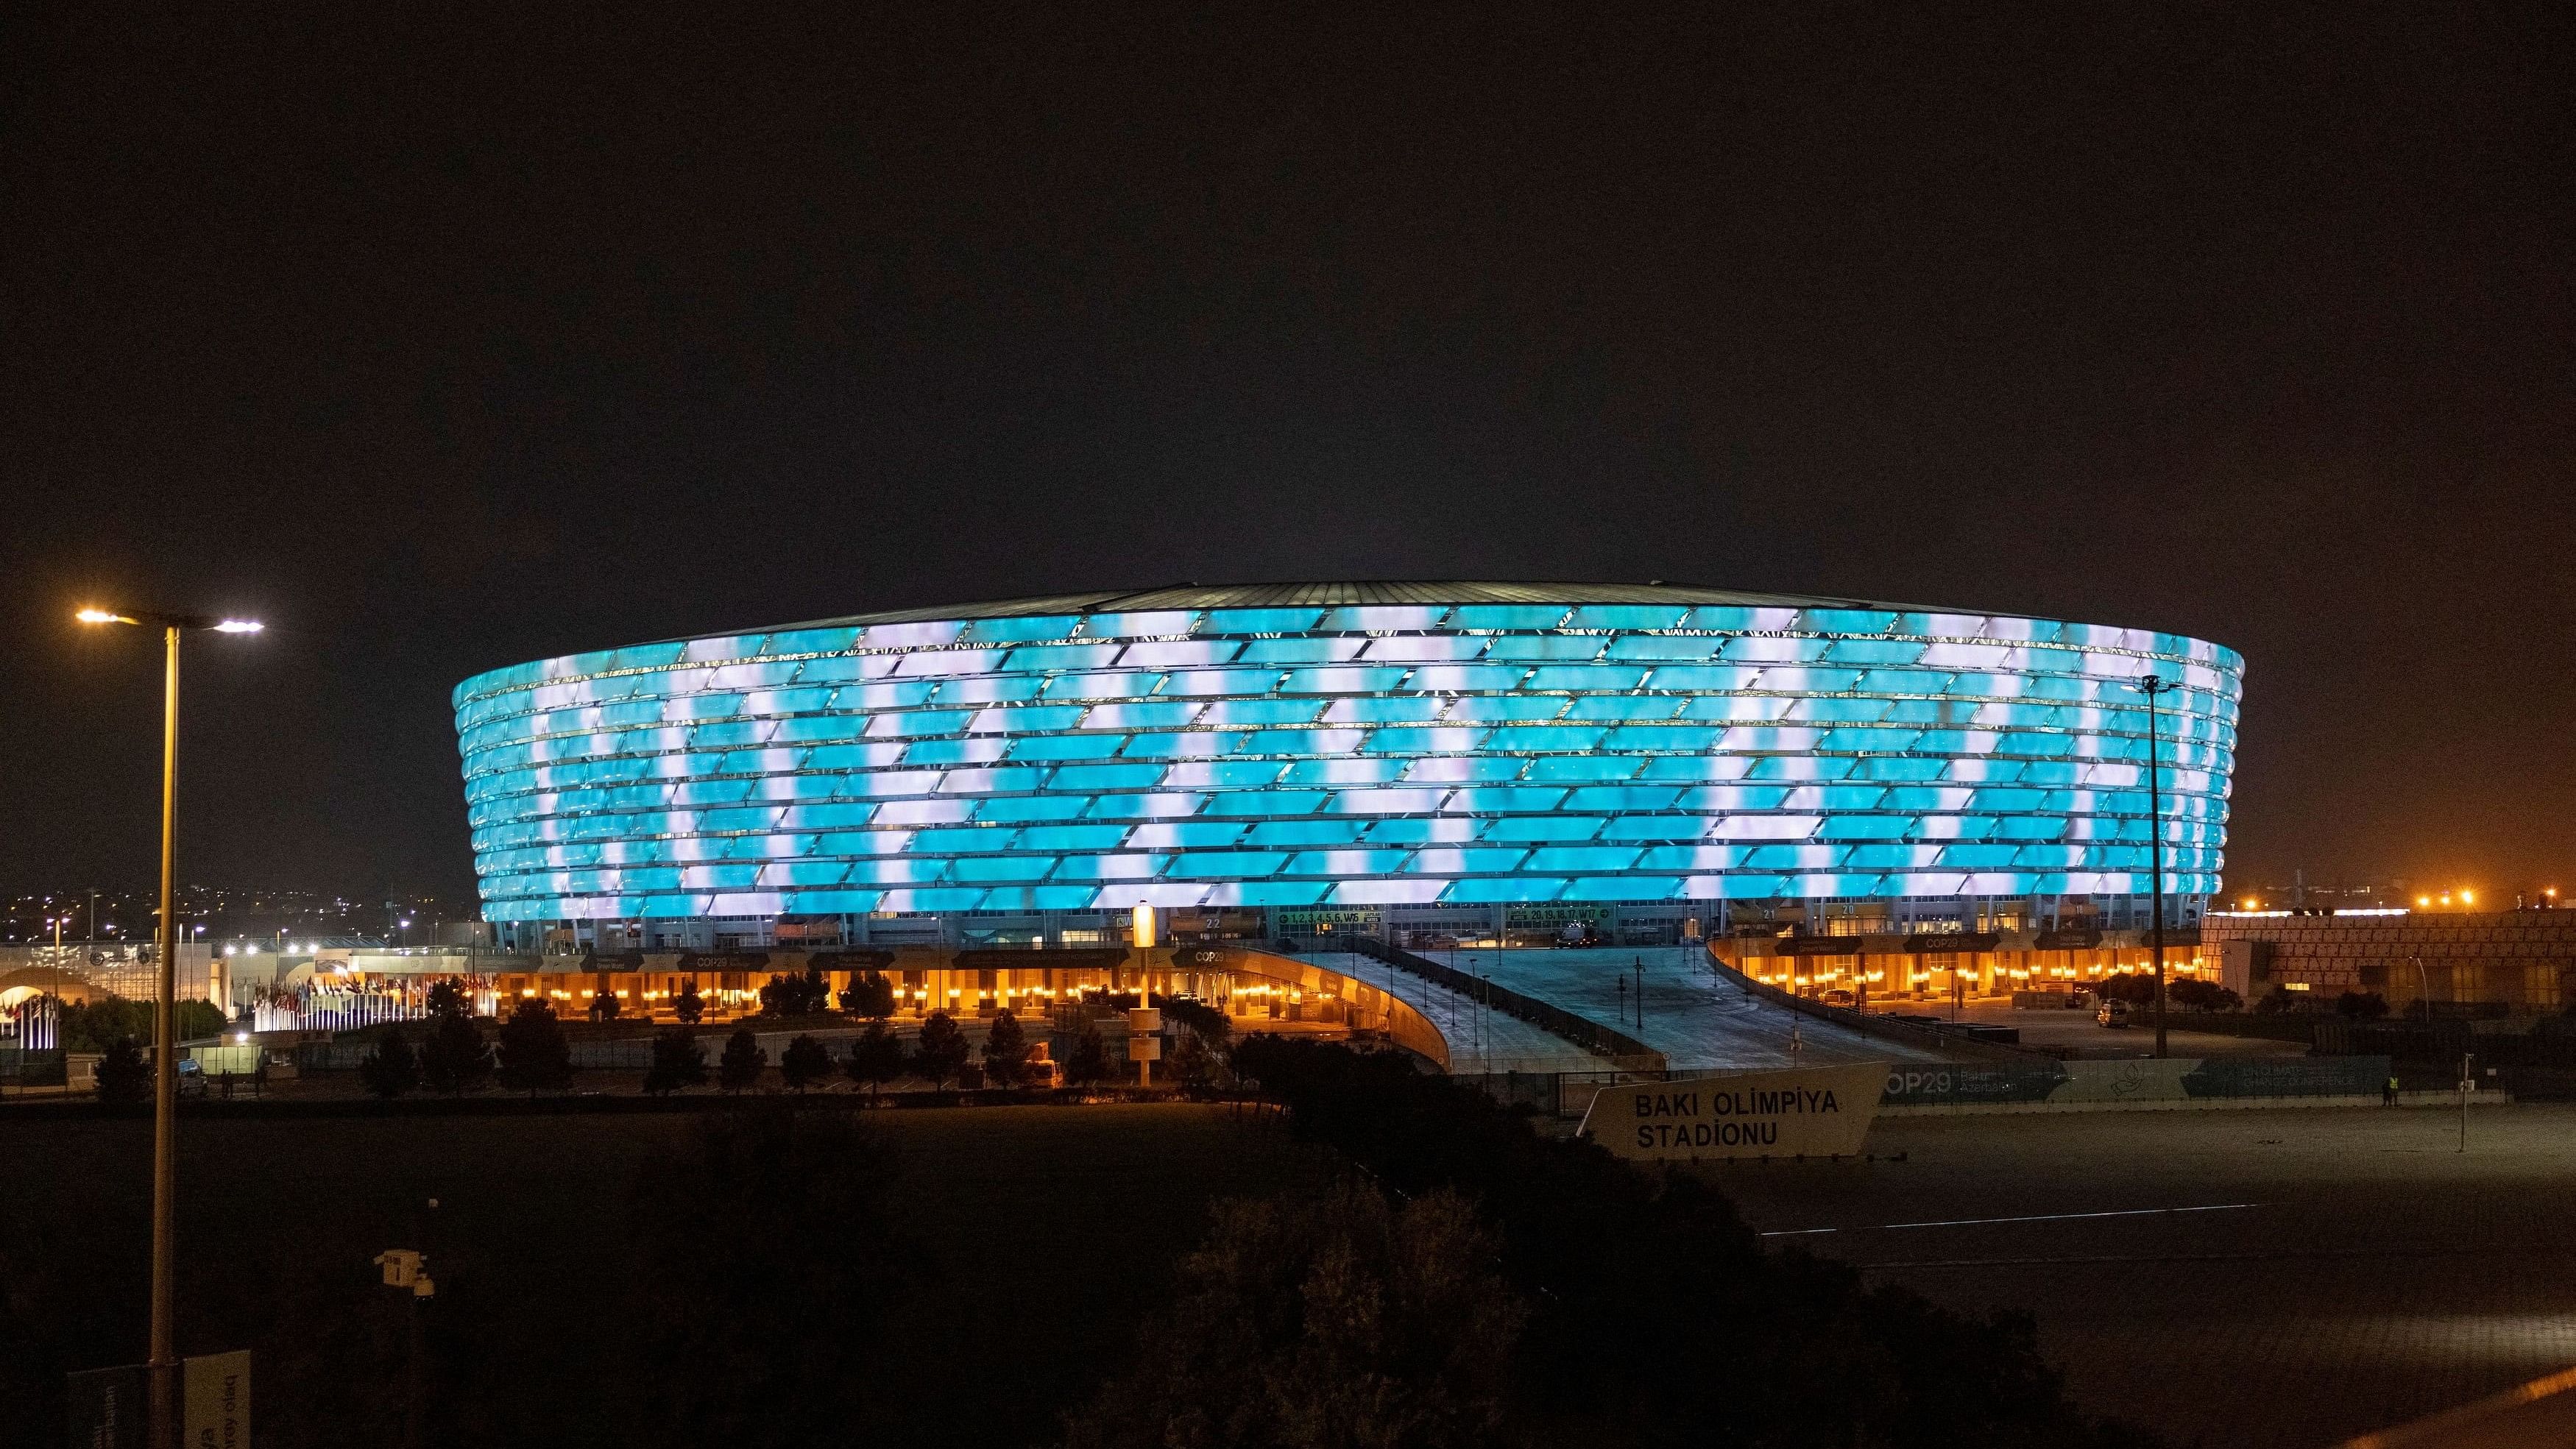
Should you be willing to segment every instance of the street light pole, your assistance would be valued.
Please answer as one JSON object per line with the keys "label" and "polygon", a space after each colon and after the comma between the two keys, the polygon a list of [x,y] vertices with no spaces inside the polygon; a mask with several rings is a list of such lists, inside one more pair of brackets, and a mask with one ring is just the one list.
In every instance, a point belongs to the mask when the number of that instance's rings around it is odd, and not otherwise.
{"label": "street light pole", "polygon": [[175,782],[181,629],[176,622],[165,623],[165,687],[162,777],[158,975],[155,1009],[155,1094],[154,1173],[149,1373],[152,1449],[167,1449],[177,1441],[177,1358],[175,1352],[175,1112],[176,1091],[175,1001],[178,936],[175,902]]}
{"label": "street light pole", "polygon": [[165,634],[165,680],[157,982],[154,1021],[155,1032],[154,1161],[148,1373],[149,1449],[177,1449],[179,1437],[178,1360],[175,1350],[175,1148],[176,1060],[175,1021],[176,965],[180,938],[175,903],[175,802],[181,631],[198,628],[226,633],[255,633],[262,627],[256,622],[139,611],[128,612],[83,608],[76,617],[83,623],[159,626]]}
{"label": "street light pole", "polygon": [[2145,695],[2149,716],[2150,744],[2149,778],[2150,810],[2152,950],[2156,1039],[2154,1054],[2159,1059],[2167,1056],[2165,916],[2162,862],[2162,829],[2159,780],[2159,754],[2158,697],[2181,686],[2151,672],[2127,683],[2127,687]]}

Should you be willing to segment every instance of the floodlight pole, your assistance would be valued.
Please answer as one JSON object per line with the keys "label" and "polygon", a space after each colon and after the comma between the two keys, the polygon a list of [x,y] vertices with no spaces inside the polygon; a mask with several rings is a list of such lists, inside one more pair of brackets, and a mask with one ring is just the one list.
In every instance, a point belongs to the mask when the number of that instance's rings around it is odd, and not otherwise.
{"label": "floodlight pole", "polygon": [[175,797],[181,628],[174,622],[165,624],[165,688],[162,775],[158,976],[155,1010],[155,1105],[152,1264],[149,1359],[152,1449],[167,1449],[178,1440],[177,1359],[175,1352],[175,1115],[176,1089],[175,999],[178,934],[175,904]]}
{"label": "floodlight pole", "polygon": [[157,981],[154,1020],[155,1047],[153,1200],[147,1379],[149,1449],[180,1449],[179,1361],[175,1351],[175,1116],[177,1075],[175,1023],[176,968],[180,937],[175,900],[175,802],[181,633],[190,628],[229,633],[257,633],[261,626],[255,622],[156,612],[85,608],[77,615],[82,623],[161,627],[165,641],[165,679]]}

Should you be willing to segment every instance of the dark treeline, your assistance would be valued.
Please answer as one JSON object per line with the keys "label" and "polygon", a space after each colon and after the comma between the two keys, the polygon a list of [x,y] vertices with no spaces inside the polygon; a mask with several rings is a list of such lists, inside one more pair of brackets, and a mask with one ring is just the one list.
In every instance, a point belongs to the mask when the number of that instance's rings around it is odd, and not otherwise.
{"label": "dark treeline", "polygon": [[[1396,1220],[1427,1213],[1419,1233],[1449,1241],[1447,1277],[1413,1265],[1401,1232],[1365,1224],[1286,1229],[1220,1214],[1217,1235],[1184,1265],[1179,1302],[1149,1328],[1142,1362],[1068,1423],[1075,1446],[1414,1444],[1849,1446],[2107,1449],[2153,1442],[2125,1426],[2089,1419],[2067,1401],[2025,1315],[1962,1318],[1902,1289],[1865,1286],[1853,1270],[1797,1251],[1768,1252],[1722,1196],[1692,1176],[1641,1173],[1587,1143],[1551,1140],[1480,1092],[1416,1072],[1398,1056],[1258,1037],[1235,1049],[1235,1067],[1289,1106],[1296,1130],[1340,1150],[1401,1206]],[[1342,1359],[1356,1336],[1346,1302],[1377,1304],[1387,1320],[1356,1334],[1391,1351],[1355,1357],[1378,1373],[1373,1402],[1417,1428],[1383,1440],[1344,1437],[1335,1412],[1296,1414],[1286,1393],[1257,1413],[1249,1402],[1279,1386],[1319,1384],[1310,1365]],[[1426,1318],[1478,1351],[1460,1358],[1424,1351],[1402,1308],[1445,1298]],[[1232,1428],[1214,1437],[1167,1437],[1174,1406],[1194,1404]],[[1505,1299],[1469,1280],[1488,1266]],[[1243,1276],[1244,1260],[1268,1264],[1269,1280]],[[1373,1272],[1378,1286],[1356,1293],[1350,1279]],[[1482,1228],[1457,1220],[1468,1204]]]}

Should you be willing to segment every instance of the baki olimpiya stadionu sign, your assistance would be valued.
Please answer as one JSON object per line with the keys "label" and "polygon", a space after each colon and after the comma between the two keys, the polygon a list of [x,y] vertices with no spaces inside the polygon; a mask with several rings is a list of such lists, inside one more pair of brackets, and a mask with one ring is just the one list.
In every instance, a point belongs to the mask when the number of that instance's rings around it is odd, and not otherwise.
{"label": "baki olimpiya stadionu sign", "polygon": [[[498,921],[1243,907],[2145,895],[2151,831],[2162,832],[2171,896],[2217,890],[2244,663],[2221,645],[2154,631],[1905,606],[1661,586],[1463,583],[1195,587],[928,609],[567,655],[489,672],[458,685],[454,700],[485,917]],[[2160,708],[2161,819],[2149,820],[2149,708],[2130,683],[2152,673],[2176,685]]]}
{"label": "baki olimpiya stadionu sign", "polygon": [[1856,1156],[1861,1150],[1888,1077],[1887,1063],[1862,1064],[1720,1075],[1685,1080],[1604,1088],[1594,1099],[1579,1130],[1616,1156],[1638,1160]]}

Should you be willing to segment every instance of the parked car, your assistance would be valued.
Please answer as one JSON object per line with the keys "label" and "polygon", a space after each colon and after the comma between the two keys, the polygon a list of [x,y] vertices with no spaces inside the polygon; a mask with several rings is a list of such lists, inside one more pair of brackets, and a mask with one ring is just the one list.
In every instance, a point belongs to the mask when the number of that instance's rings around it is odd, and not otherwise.
{"label": "parked car", "polygon": [[2126,1028],[2130,1025],[2131,1008],[2128,1002],[2114,999],[2104,1001],[2095,1014],[2097,1024],[2106,1027]]}
{"label": "parked car", "polygon": [[1848,989],[1837,988],[1826,991],[1821,998],[1825,1005],[1840,1007],[1853,1007],[1856,1003],[1855,993]]}

